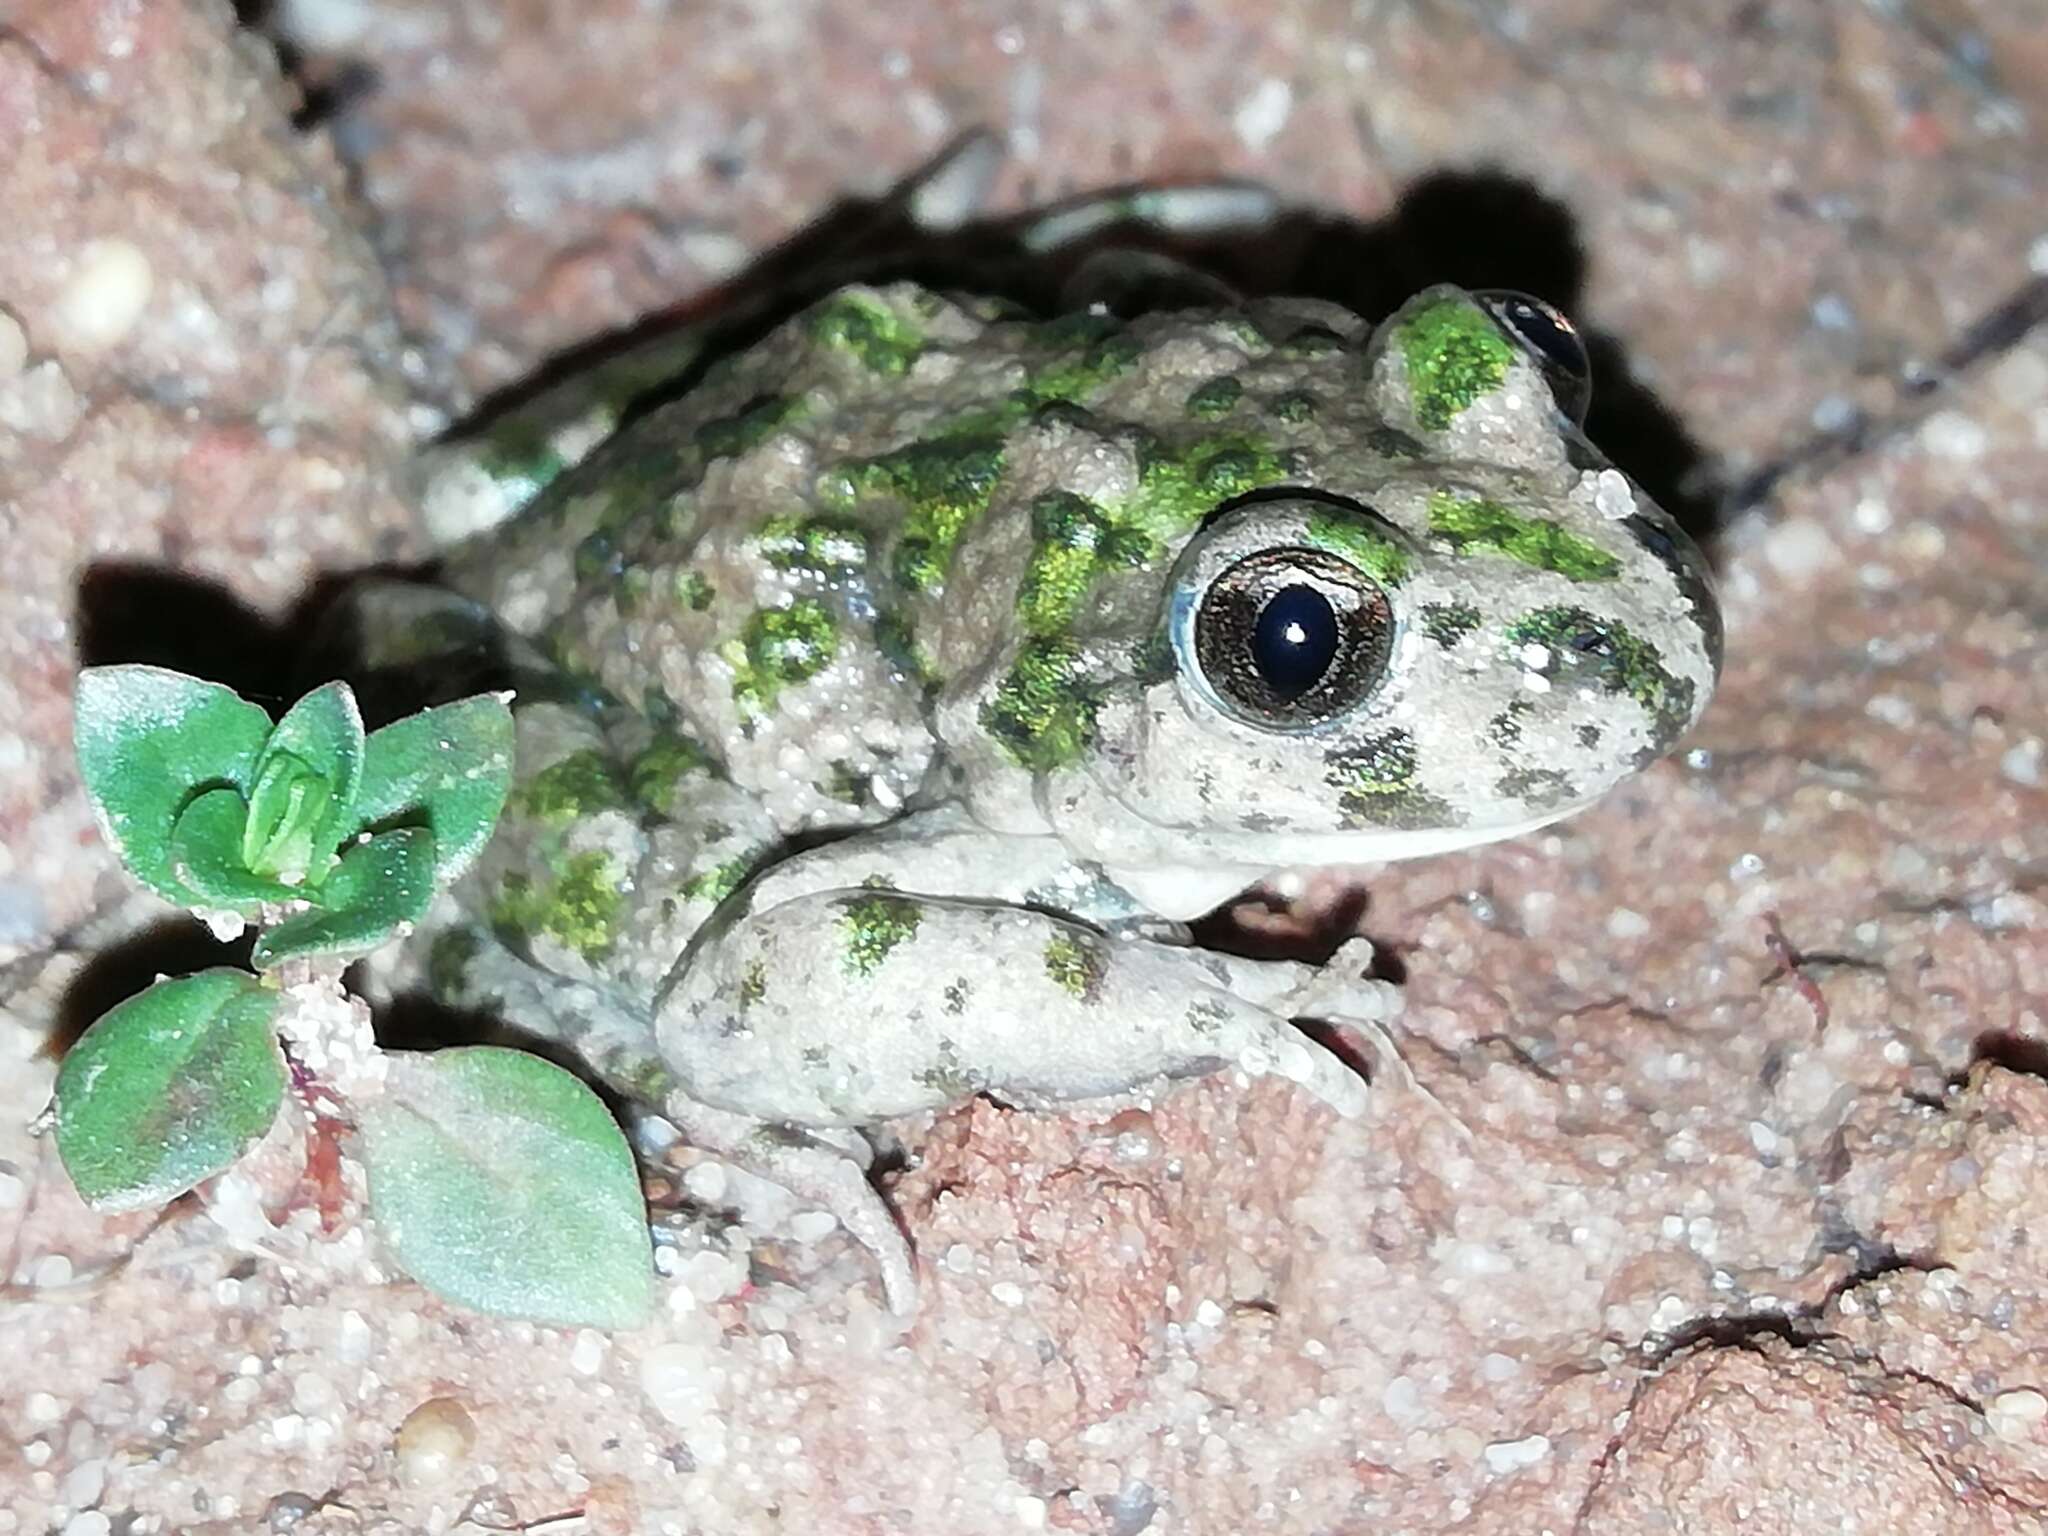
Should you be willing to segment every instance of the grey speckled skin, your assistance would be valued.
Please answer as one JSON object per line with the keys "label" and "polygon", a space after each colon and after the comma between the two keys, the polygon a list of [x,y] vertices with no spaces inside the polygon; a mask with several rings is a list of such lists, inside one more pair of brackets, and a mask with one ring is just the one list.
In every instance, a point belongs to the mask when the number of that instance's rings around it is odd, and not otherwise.
{"label": "grey speckled skin", "polygon": [[[1288,1020],[1387,1018],[1395,1001],[1349,945],[1326,970],[1226,958],[1188,946],[1181,924],[1263,876],[1293,866],[1402,858],[1512,835],[1568,815],[1669,749],[1705,706],[1718,668],[1718,618],[1698,552],[1564,417],[1532,356],[1470,295],[1434,288],[1376,330],[1330,305],[1280,301],[1122,321],[1089,313],[1046,322],[897,285],[841,290],[593,448],[614,406],[478,440],[439,462],[427,496],[437,526],[475,529],[450,557],[451,584],[508,631],[536,684],[521,693],[519,783],[506,823],[423,962],[436,989],[566,1040],[700,1139],[826,1203],[878,1254],[892,1305],[911,1307],[915,1273],[900,1234],[863,1177],[858,1127],[981,1092],[1029,1106],[1102,1096],[1225,1065],[1288,1076],[1347,1116],[1362,1112],[1365,1085]],[[1336,617],[1343,657],[1299,698],[1260,692],[1252,624],[1274,592],[1310,588]]]}

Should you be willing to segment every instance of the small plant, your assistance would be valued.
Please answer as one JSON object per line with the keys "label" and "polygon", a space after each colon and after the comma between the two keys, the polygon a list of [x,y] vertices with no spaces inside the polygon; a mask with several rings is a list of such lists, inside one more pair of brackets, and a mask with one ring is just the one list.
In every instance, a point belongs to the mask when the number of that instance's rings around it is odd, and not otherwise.
{"label": "small plant", "polygon": [[651,1249],[631,1150],[601,1101],[571,1074],[527,1053],[492,1047],[388,1055],[373,1043],[367,1006],[341,987],[346,965],[411,931],[488,842],[511,784],[514,730],[505,698],[486,694],[439,706],[367,734],[353,693],[341,682],[314,689],[277,720],[226,688],[156,667],[114,666],[81,673],[74,707],[76,756],[102,835],[134,877],[230,939],[254,925],[253,973],[226,966],[161,981],[96,1020],[67,1055],[57,1077],[54,1125],[58,1152],[82,1198],[109,1212],[163,1204],[229,1168],[268,1133],[309,1061],[323,1068],[308,1109],[343,1119],[367,1173],[369,1212],[397,1263],[450,1301],[487,1311],[564,1324],[631,1328],[652,1305]]}

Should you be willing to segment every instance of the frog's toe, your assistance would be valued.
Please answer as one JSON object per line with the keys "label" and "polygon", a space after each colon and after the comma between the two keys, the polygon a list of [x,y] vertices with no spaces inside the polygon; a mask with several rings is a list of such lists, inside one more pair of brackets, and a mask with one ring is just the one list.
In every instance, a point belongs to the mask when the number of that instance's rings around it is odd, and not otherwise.
{"label": "frog's toe", "polygon": [[906,1323],[918,1310],[918,1288],[914,1252],[889,1207],[867,1178],[864,1160],[838,1143],[844,1133],[830,1130],[818,1134],[700,1103],[677,1090],[670,1093],[663,1106],[667,1117],[695,1144],[785,1188],[800,1201],[828,1212],[876,1260],[887,1310]]}
{"label": "frog's toe", "polygon": [[1362,1118],[1369,1103],[1368,1082],[1333,1052],[1295,1030],[1286,1030],[1248,1047],[1239,1057],[1239,1065],[1253,1075],[1281,1076],[1309,1091],[1344,1118]]}

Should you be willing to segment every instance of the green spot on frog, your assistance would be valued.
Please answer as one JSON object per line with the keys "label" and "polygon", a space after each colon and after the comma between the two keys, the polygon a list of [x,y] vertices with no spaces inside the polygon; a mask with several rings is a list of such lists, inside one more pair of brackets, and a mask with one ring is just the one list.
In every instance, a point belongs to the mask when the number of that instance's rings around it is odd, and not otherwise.
{"label": "green spot on frog", "polygon": [[1556,606],[1533,611],[1509,626],[1503,640],[1510,655],[1532,644],[1544,646],[1552,655],[1545,671],[1555,685],[1592,684],[1611,694],[1626,694],[1643,707],[1656,722],[1655,738],[1642,755],[1642,762],[1652,760],[1674,741],[1689,722],[1696,693],[1692,682],[1665,669],[1660,651],[1619,622],[1600,618],[1577,606]]}
{"label": "green spot on frog", "polygon": [[770,519],[762,527],[758,542],[764,559],[773,567],[784,570],[802,569],[820,572],[840,572],[861,568],[868,558],[867,530],[847,518],[827,516],[803,518],[783,516]]}
{"label": "green spot on frog", "polygon": [[1427,636],[1446,649],[1453,647],[1466,635],[1479,628],[1483,618],[1478,609],[1468,604],[1454,602],[1427,604],[1420,609],[1421,628]]}
{"label": "green spot on frog", "polygon": [[1046,974],[1062,989],[1078,1000],[1091,1003],[1097,1000],[1108,968],[1109,957],[1106,947],[1099,942],[1075,933],[1059,932],[1046,943],[1043,957]]}
{"label": "green spot on frog", "polygon": [[563,826],[606,812],[629,810],[630,802],[606,754],[596,749],[584,749],[570,753],[539,772],[518,787],[513,798],[516,810],[549,826]]}
{"label": "green spot on frog", "polygon": [[743,704],[762,711],[771,709],[783,688],[818,675],[832,660],[837,650],[837,632],[830,613],[816,600],[800,599],[783,608],[757,610],[747,621],[739,638],[720,651],[735,666],[734,697]]}
{"label": "green spot on frog", "polygon": [[1573,787],[1568,775],[1558,769],[1525,767],[1515,769],[1502,776],[1496,784],[1496,789],[1501,795],[1518,798],[1539,809],[1552,809],[1568,803],[1575,797]]}
{"label": "green spot on frog", "polygon": [[545,430],[533,422],[519,420],[515,417],[489,430],[478,459],[479,468],[494,481],[501,484],[514,483],[539,491],[559,475],[565,466],[563,459],[552,446]]}
{"label": "green spot on frog", "polygon": [[900,609],[881,609],[872,619],[872,633],[876,648],[902,676],[930,687],[938,681],[930,660],[917,643],[911,621]]}
{"label": "green spot on frog", "polygon": [[1326,761],[1326,782],[1339,791],[1339,803],[1347,827],[1371,826],[1412,829],[1458,825],[1458,818],[1445,800],[1419,788],[1417,752],[1411,733],[1395,728],[1364,740],[1356,747],[1332,753]]}
{"label": "green spot on frog", "polygon": [[615,577],[623,568],[621,556],[616,540],[608,530],[600,529],[586,536],[576,545],[572,558],[573,572],[578,581],[586,583]]}
{"label": "green spot on frog", "polygon": [[1504,749],[1516,747],[1522,738],[1523,719],[1535,711],[1535,702],[1527,696],[1517,696],[1488,721],[1488,735],[1494,744]]}
{"label": "green spot on frog", "polygon": [[613,594],[617,610],[622,617],[631,617],[643,604],[652,583],[649,574],[643,567],[629,566],[620,572]]}
{"label": "green spot on frog", "polygon": [[864,978],[872,975],[892,951],[915,935],[921,919],[920,907],[912,899],[878,890],[873,893],[841,900],[839,924],[846,943],[842,963],[848,974]]}
{"label": "green spot on frog", "polygon": [[1431,496],[1428,509],[1431,532],[1459,553],[1474,549],[1496,553],[1531,567],[1552,571],[1575,581],[1605,581],[1617,577],[1621,563],[1607,551],[1551,520],[1523,515],[1498,502],[1482,498],[1465,498],[1438,491]]}
{"label": "green spot on frog", "polygon": [[1233,376],[1223,375],[1208,380],[1191,391],[1185,402],[1185,410],[1190,417],[1201,420],[1214,420],[1227,415],[1237,406],[1243,395],[1242,383]]}
{"label": "green spot on frog", "polygon": [[873,803],[873,778],[871,774],[842,759],[831,763],[829,776],[816,787],[827,797],[858,808],[865,808]]}
{"label": "green spot on frog", "polygon": [[985,1075],[975,1072],[961,1058],[957,1042],[942,1036],[937,1043],[935,1063],[916,1073],[916,1080],[923,1086],[951,1101],[957,1101],[970,1097],[988,1086]]}
{"label": "green spot on frog", "polygon": [[1068,628],[1104,569],[1141,566],[1155,552],[1151,539],[1119,524],[1103,508],[1071,492],[1053,491],[1039,496],[1031,506],[1033,549],[1018,591],[1017,608],[1027,632],[1042,635]]}
{"label": "green spot on frog", "polygon": [[1034,340],[1063,352],[1061,359],[1029,372],[1020,404],[1030,406],[1052,401],[1086,401],[1116,377],[1128,371],[1142,353],[1141,343],[1109,317],[1082,313],[1053,320],[1037,327]]}
{"label": "green spot on frog", "polygon": [[738,990],[737,999],[739,1007],[744,1010],[761,1001],[765,996],[767,989],[767,976],[765,961],[757,959],[750,962],[743,973]]}
{"label": "green spot on frog", "polygon": [[1299,326],[1279,342],[1277,349],[1282,356],[1303,357],[1323,356],[1341,350],[1345,341],[1338,332],[1323,324],[1311,322]]}
{"label": "green spot on frog", "polygon": [[620,876],[608,854],[596,850],[575,854],[563,861],[551,883],[537,883],[520,873],[506,876],[490,909],[493,924],[522,947],[534,937],[544,935],[594,962],[610,950],[625,898]]}
{"label": "green spot on frog", "polygon": [[1115,513],[1117,520],[1162,543],[1195,527],[1221,502],[1284,479],[1289,472],[1285,462],[1264,439],[1247,433],[1222,433],[1179,448],[1149,436],[1139,443],[1139,487]]}
{"label": "green spot on frog", "polygon": [[1270,412],[1275,419],[1291,425],[1296,425],[1312,421],[1319,413],[1321,404],[1317,396],[1305,390],[1287,392],[1274,398],[1269,405]]}
{"label": "green spot on frog", "polygon": [[918,326],[881,300],[869,294],[848,291],[830,297],[814,308],[808,320],[810,335],[820,343],[853,356],[868,370],[888,378],[907,373],[923,349],[924,337]]}
{"label": "green spot on frog", "polygon": [[1102,697],[1100,685],[1085,672],[1083,652],[1077,642],[1064,635],[1030,638],[979,714],[981,725],[1014,760],[1027,769],[1043,773],[1078,760],[1093,742]]}
{"label": "green spot on frog", "polygon": [[1173,679],[1179,669],[1170,637],[1163,629],[1154,629],[1132,647],[1129,660],[1132,676],[1141,686],[1152,687]]}
{"label": "green spot on frog", "polygon": [[684,881],[682,895],[688,900],[703,900],[715,906],[725,900],[747,877],[753,866],[753,855],[739,855]]}
{"label": "green spot on frog", "polygon": [[764,394],[753,399],[732,416],[705,423],[696,428],[695,441],[707,458],[734,457],[750,451],[771,437],[778,428],[801,417],[801,400],[791,396]]}
{"label": "green spot on frog", "polygon": [[954,546],[969,524],[986,509],[1003,470],[1003,439],[983,432],[929,439],[844,466],[819,484],[822,496],[852,502],[893,495],[906,509],[893,563],[896,579],[909,590],[926,591],[942,584]]}
{"label": "green spot on frog", "polygon": [[1421,307],[1402,322],[1396,338],[1406,364],[1411,403],[1416,420],[1430,431],[1444,431],[1465,409],[1501,385],[1515,356],[1513,346],[1484,312],[1466,299],[1447,297]]}
{"label": "green spot on frog", "polygon": [[659,736],[635,757],[627,772],[627,781],[633,797],[638,803],[665,816],[674,815],[677,792],[683,780],[693,775],[715,773],[718,764],[702,743],[679,733],[666,732]]}
{"label": "green spot on frog", "polygon": [[1384,586],[1398,587],[1408,576],[1409,558],[1406,549],[1392,538],[1333,508],[1319,508],[1308,516],[1306,536],[1310,545],[1342,556]]}
{"label": "green spot on frog", "polygon": [[699,571],[692,568],[684,568],[677,572],[674,584],[676,599],[685,609],[694,612],[701,612],[711,607],[715,594],[710,581]]}

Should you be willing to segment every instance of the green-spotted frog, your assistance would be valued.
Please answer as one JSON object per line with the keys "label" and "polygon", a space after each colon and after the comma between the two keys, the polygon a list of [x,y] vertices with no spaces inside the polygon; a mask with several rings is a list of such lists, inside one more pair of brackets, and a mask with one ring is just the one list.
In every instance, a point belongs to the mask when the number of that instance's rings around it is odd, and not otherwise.
{"label": "green-spotted frog", "polygon": [[1327,303],[1278,300],[1125,319],[1087,310],[1048,320],[908,284],[838,290],[605,437],[586,420],[482,437],[440,463],[428,500],[442,524],[502,520],[457,544],[446,575],[469,609],[410,598],[415,631],[494,630],[520,677],[518,783],[502,830],[444,918],[420,969],[438,993],[575,1044],[598,1071],[702,1142],[827,1205],[878,1257],[889,1303],[907,1312],[915,1294],[911,1252],[865,1175],[863,1127],[981,1093],[1027,1108],[1116,1095],[1223,1067],[1287,1077],[1346,1117],[1362,1113],[1366,1082],[1290,1021],[1304,1016],[1375,1025],[1395,1002],[1354,943],[1323,968],[1209,952],[1190,943],[1185,923],[1276,871],[1401,859],[1518,835],[1573,813],[1669,750],[1705,706],[1719,667],[1719,623],[1704,564],[1690,541],[1579,433],[1583,363],[1561,318],[1526,300],[1431,288],[1377,327]]}

